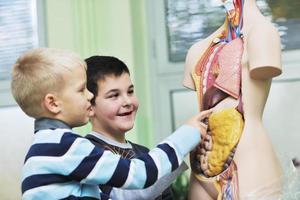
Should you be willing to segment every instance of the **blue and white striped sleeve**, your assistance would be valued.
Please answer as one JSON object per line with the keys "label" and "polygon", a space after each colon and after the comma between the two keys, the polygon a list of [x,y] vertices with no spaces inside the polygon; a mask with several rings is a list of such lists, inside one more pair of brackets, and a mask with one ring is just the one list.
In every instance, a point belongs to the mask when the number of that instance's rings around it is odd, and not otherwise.
{"label": "blue and white striped sleeve", "polygon": [[[81,181],[82,183],[97,184],[104,184],[116,187],[131,189],[138,189],[147,187],[155,183],[161,177],[175,170],[182,163],[184,156],[192,150],[200,141],[200,135],[197,129],[190,126],[184,125],[177,130],[147,154],[145,154],[135,159],[130,160],[121,158],[117,155],[114,154],[109,151],[104,151],[102,155],[89,172]],[[99,148],[94,148],[96,155]]]}
{"label": "blue and white striped sleeve", "polygon": [[[35,188],[47,188],[42,186],[47,186],[51,189],[57,183],[63,183],[73,181],[83,184],[94,185],[106,184],[111,186],[132,189],[139,189],[147,187],[155,183],[158,179],[176,169],[182,161],[184,156],[196,146],[200,140],[200,135],[197,129],[186,125],[178,129],[170,136],[147,154],[131,160],[122,158],[118,155],[95,146],[88,140],[65,130],[58,130],[54,134],[50,129],[48,133],[37,133],[35,142],[31,147],[25,160],[22,176],[22,193],[29,191],[34,191]],[[73,191],[71,186],[69,191]]]}

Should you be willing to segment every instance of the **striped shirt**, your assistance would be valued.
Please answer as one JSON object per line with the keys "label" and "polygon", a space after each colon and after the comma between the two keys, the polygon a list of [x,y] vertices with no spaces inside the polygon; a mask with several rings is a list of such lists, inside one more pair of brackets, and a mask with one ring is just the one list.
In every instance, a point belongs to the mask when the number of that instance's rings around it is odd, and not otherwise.
{"label": "striped shirt", "polygon": [[88,140],[74,133],[69,126],[61,121],[43,118],[35,121],[35,131],[34,140],[25,159],[22,174],[22,196],[24,200],[31,199],[29,200],[40,199],[46,200],[59,199],[101,199],[101,192],[98,185],[102,184],[129,189],[136,189],[145,188],[155,183],[158,179],[176,169],[182,161],[185,155],[199,143],[200,137],[198,130],[190,126],[184,125],[178,129],[155,148],[148,153],[131,160],[122,158],[118,155],[95,146]]}

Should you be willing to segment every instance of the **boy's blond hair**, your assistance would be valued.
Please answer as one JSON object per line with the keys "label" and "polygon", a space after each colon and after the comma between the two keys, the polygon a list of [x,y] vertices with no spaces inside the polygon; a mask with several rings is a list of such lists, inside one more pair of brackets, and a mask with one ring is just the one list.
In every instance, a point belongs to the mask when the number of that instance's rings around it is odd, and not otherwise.
{"label": "boy's blond hair", "polygon": [[49,48],[39,48],[27,52],[18,58],[12,70],[12,80],[11,85],[12,93],[17,103],[26,114],[34,118],[42,117],[44,111],[42,105],[42,101],[46,94],[51,93],[56,94],[62,91],[64,84],[64,74],[73,68],[78,67],[82,67],[86,70],[86,63],[80,58],[78,54],[66,50]]}

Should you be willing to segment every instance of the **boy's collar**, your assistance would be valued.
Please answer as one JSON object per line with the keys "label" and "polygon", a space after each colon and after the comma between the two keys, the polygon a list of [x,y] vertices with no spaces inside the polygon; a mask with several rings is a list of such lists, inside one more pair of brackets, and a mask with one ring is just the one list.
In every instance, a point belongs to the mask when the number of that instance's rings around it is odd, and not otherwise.
{"label": "boy's collar", "polygon": [[64,122],[56,119],[46,118],[38,118],[40,119],[36,119],[34,123],[34,131],[35,133],[40,130],[49,129],[55,129],[59,128],[64,129],[71,129],[71,127]]}
{"label": "boy's collar", "polygon": [[116,141],[111,139],[112,138],[109,138],[104,135],[103,135],[100,133],[93,131],[88,134],[91,135],[111,145],[116,146],[122,148],[132,148],[132,147],[131,143],[126,140],[126,143],[120,143]]}

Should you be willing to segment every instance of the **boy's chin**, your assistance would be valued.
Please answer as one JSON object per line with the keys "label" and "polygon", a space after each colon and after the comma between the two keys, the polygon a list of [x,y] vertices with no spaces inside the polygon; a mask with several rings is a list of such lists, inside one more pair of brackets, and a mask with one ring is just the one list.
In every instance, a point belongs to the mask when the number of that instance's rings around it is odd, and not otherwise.
{"label": "boy's chin", "polygon": [[121,131],[124,132],[130,131],[133,127],[133,123],[132,125],[124,125],[121,127],[120,128]]}
{"label": "boy's chin", "polygon": [[86,125],[89,121],[89,117],[84,117],[86,118],[81,119],[83,120],[77,121],[76,127],[81,126],[82,126]]}

